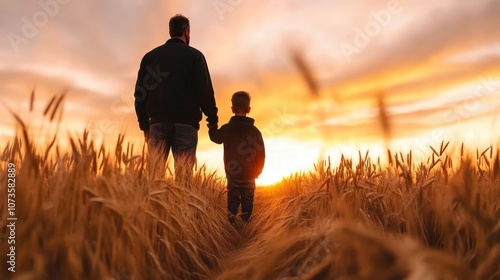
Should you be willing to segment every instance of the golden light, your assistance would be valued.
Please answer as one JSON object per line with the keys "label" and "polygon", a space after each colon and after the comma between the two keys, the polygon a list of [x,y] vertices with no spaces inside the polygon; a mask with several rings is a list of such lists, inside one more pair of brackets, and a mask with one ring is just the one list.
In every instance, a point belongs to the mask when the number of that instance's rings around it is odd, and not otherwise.
{"label": "golden light", "polygon": [[[276,183],[288,176],[300,171],[311,170],[319,157],[321,148],[321,144],[314,142],[302,142],[286,138],[274,138],[265,140],[266,150],[266,159],[264,169],[262,173],[256,181],[257,186],[268,186]],[[218,175],[224,177],[223,156],[222,146],[218,146],[214,144],[215,148],[199,151],[197,156],[199,164],[206,164],[209,170],[217,170]]]}
{"label": "golden light", "polygon": [[321,147],[319,143],[315,142],[299,142],[299,141],[286,138],[277,138],[266,141],[266,162],[263,172],[256,181],[258,186],[267,186],[278,182],[284,178],[302,170],[310,170],[319,157]]}
{"label": "golden light", "polygon": [[[358,29],[363,29],[374,20],[371,13],[387,8],[386,3],[370,2],[361,9],[355,4],[338,5],[335,0],[312,4],[298,1],[293,8],[285,8],[280,1],[262,1],[236,5],[222,14],[209,3],[192,5],[177,0],[160,6],[131,1],[119,8],[99,9],[101,17],[96,17],[94,4],[76,2],[66,6],[16,54],[8,44],[1,48],[0,104],[16,112],[35,128],[46,127],[42,114],[52,96],[68,89],[61,126],[57,126],[60,135],[79,135],[86,128],[93,138],[112,146],[120,132],[134,144],[139,154],[144,142],[136,120],[133,98],[133,89],[141,57],[148,51],[167,40],[167,17],[178,11],[187,15],[192,19],[192,46],[203,52],[209,65],[215,91],[221,126],[231,118],[230,97],[237,90],[249,91],[252,96],[252,110],[250,114],[263,134],[266,147],[266,165],[257,182],[259,186],[270,185],[293,173],[311,169],[322,158],[329,158],[332,164],[338,164],[341,154],[356,161],[360,150],[363,156],[368,150],[371,158],[386,159],[386,150],[375,100],[383,92],[392,133],[390,148],[404,153],[412,149],[415,160],[418,156],[426,157],[429,147],[439,145],[442,141],[467,142],[473,145],[489,145],[498,139],[498,112],[500,80],[498,29],[494,27],[498,20],[493,2],[471,2],[468,6],[440,3],[439,7],[450,12],[450,17],[429,19],[425,16],[434,14],[435,3],[404,3],[405,16],[394,15],[389,23],[357,46],[357,53],[347,59],[339,46],[343,43],[357,44]],[[205,125],[202,120],[197,155],[199,163],[224,178],[223,148],[210,142]],[[5,10],[5,31],[22,35],[23,23],[17,15],[31,17],[39,6],[35,3],[20,5],[12,1]],[[0,137],[8,138],[14,134],[15,123],[6,109],[0,112]],[[28,115],[29,91],[36,88],[35,111]],[[93,18],[92,25],[81,25],[79,19]],[[300,60],[287,50],[297,47]],[[485,14],[476,13],[472,7],[483,9]],[[37,133],[37,140],[51,138]],[[120,21],[132,15],[136,20]],[[268,20],[271,13],[275,20]]]}

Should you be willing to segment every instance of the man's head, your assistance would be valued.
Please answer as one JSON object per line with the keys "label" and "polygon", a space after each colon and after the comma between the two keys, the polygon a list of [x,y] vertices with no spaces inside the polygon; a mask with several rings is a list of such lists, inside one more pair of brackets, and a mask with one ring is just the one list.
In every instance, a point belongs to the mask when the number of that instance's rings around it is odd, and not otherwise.
{"label": "man's head", "polygon": [[231,99],[232,105],[232,112],[237,115],[245,115],[249,113],[251,108],[250,106],[250,102],[251,98],[248,92],[243,91],[239,91],[234,93]]}
{"label": "man's head", "polygon": [[182,39],[187,43],[185,44],[189,45],[190,39],[190,26],[189,19],[181,14],[177,14],[170,19],[169,24],[169,29],[170,37],[173,38],[178,38]]}

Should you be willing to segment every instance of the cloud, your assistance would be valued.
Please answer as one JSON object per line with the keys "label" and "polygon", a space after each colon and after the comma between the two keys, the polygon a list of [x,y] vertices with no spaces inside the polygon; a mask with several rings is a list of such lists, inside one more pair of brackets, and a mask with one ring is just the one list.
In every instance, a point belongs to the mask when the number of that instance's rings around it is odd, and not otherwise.
{"label": "cloud", "polygon": [[[396,136],[405,136],[445,124],[445,120],[431,120],[436,114],[446,112],[461,102],[446,95],[478,81],[480,77],[500,78],[500,50],[494,48],[500,43],[500,2],[492,0],[483,0],[458,4],[454,1],[399,1],[402,11],[392,15],[389,23],[347,62],[338,45],[343,42],[354,44],[357,28],[363,30],[374,18],[373,14],[386,9],[392,1],[313,1],[233,1],[177,1],[141,0],[124,2],[117,0],[69,1],[61,7],[16,54],[8,38],[9,33],[21,34],[25,18],[31,21],[36,13],[43,10],[37,2],[7,1],[0,12],[0,77],[1,103],[23,110],[32,89],[36,88],[40,106],[54,94],[68,88],[65,116],[69,128],[71,122],[95,127],[99,130],[137,130],[132,95],[136,75],[142,55],[168,39],[168,20],[175,12],[190,16],[192,29],[192,45],[205,53],[211,71],[222,122],[230,117],[230,95],[237,90],[248,90],[253,96],[252,115],[260,126],[272,137],[295,137],[305,141],[320,137],[326,143],[339,139],[347,140],[372,138],[378,134],[374,95],[385,92]],[[309,67],[311,77],[317,78],[318,96],[312,99],[289,52],[294,47],[302,51],[301,57]],[[480,109],[496,98],[491,96],[480,100]],[[478,55],[473,52],[487,48],[493,49],[486,55]],[[480,117],[494,116],[493,111],[485,110]],[[228,4],[225,10],[217,10],[216,3]],[[437,108],[431,104],[440,97],[444,98]],[[460,98],[465,100],[471,96],[460,91]],[[475,113],[467,117],[476,118]]]}
{"label": "cloud", "polygon": [[[464,3],[459,5],[452,1],[447,1],[443,6],[422,14],[390,34],[382,34],[373,41],[367,48],[362,50],[363,56],[346,65],[345,70],[324,82],[340,89],[344,88],[351,84],[362,83],[383,77],[403,75],[424,68],[445,68],[448,64],[446,60],[455,55],[487,45],[500,42],[500,31],[496,26],[500,25],[500,19],[497,15],[500,11],[500,5],[498,1],[481,1]],[[405,8],[401,15],[411,12],[410,8]]]}

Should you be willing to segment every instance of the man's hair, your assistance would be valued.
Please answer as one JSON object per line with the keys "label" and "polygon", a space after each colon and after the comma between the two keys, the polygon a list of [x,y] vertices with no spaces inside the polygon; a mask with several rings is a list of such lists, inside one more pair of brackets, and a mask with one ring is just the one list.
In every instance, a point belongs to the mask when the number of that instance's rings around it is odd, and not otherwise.
{"label": "man's hair", "polygon": [[188,18],[180,14],[177,14],[171,18],[169,22],[169,32],[171,37],[181,37],[185,31],[187,29],[190,27],[189,20]]}
{"label": "man's hair", "polygon": [[243,91],[239,91],[234,93],[231,99],[233,109],[237,112],[242,113],[247,112],[247,111],[250,106],[250,102],[251,98],[248,92]]}

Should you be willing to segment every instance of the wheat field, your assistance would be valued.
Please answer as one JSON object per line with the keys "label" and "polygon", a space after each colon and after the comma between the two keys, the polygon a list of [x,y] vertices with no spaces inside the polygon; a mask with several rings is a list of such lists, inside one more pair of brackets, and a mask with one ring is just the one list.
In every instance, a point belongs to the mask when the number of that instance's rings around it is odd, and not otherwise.
{"label": "wheat field", "polygon": [[[298,173],[271,187],[257,189],[253,216],[248,226],[239,221],[237,230],[227,222],[225,180],[201,167],[197,170],[189,185],[178,186],[156,158],[148,157],[143,146],[142,153],[133,154],[134,149],[121,134],[112,148],[96,144],[87,131],[67,139],[70,148],[59,147],[55,139],[46,144],[39,143],[20,118],[15,115],[19,126],[18,135],[3,147],[0,165],[0,181],[7,182],[8,162],[16,165],[16,272],[12,273],[5,268],[8,259],[7,228],[7,189],[3,183],[0,189],[1,243],[2,279],[311,279],[500,279],[500,177],[499,146],[480,150],[455,143],[443,142],[439,147],[429,147],[429,159],[423,162],[414,161],[412,155],[388,150],[388,165],[361,153],[354,158],[342,157],[340,164],[334,166],[326,159],[315,165],[314,171]],[[58,106],[54,106],[43,115],[53,121]]]}

